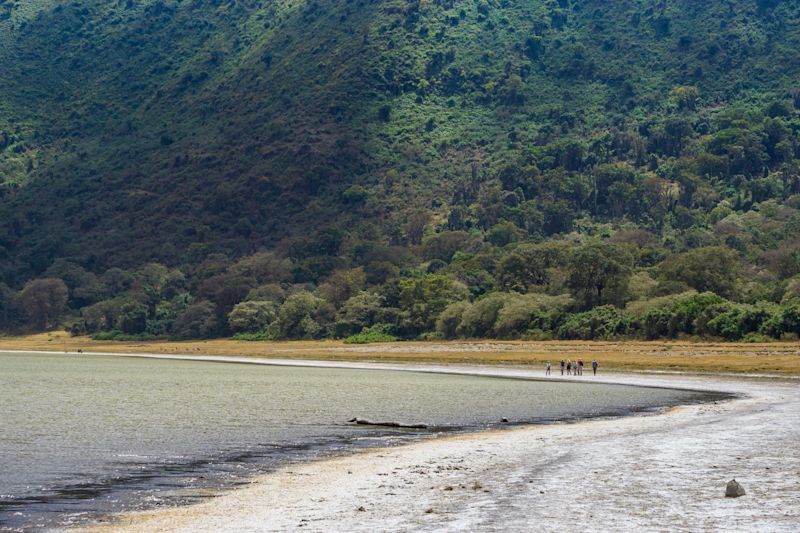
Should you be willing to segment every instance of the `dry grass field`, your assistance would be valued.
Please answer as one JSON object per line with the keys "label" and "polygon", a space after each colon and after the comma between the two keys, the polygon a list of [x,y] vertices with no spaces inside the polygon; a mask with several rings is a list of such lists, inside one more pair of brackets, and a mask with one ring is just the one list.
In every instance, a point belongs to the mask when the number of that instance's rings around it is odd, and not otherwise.
{"label": "dry grass field", "polygon": [[65,351],[144,353],[245,356],[279,358],[366,361],[490,364],[541,365],[550,360],[556,368],[561,359],[582,359],[588,364],[594,358],[600,363],[600,369],[759,374],[800,375],[800,343],[738,344],[734,343],[676,342],[590,342],[568,341],[536,342],[508,341],[408,342],[362,345],[346,345],[338,341],[253,342],[226,340],[175,342],[170,341],[142,342],[95,341],[85,337],[71,337],[62,331],[21,337],[0,337],[0,349]]}

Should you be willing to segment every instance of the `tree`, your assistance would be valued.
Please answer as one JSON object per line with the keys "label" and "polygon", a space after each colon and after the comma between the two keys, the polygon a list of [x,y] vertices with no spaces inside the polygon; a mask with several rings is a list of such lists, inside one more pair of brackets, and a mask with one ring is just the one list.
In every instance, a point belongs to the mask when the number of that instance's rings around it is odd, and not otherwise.
{"label": "tree", "polygon": [[623,312],[612,306],[605,305],[597,307],[588,311],[572,315],[558,328],[558,336],[562,339],[578,339],[583,340],[606,339],[612,339],[627,334],[630,328],[630,323],[628,318]]}
{"label": "tree", "polygon": [[59,278],[43,278],[28,282],[21,291],[19,296],[21,305],[30,318],[36,330],[45,330],[53,326],[64,309],[68,298],[68,289],[65,283]]}
{"label": "tree", "polygon": [[341,269],[334,272],[319,288],[319,292],[321,296],[336,307],[340,307],[344,302],[354,295],[363,290],[366,283],[366,275],[364,269],[359,267],[351,269]]}
{"label": "tree", "polygon": [[551,276],[551,270],[564,265],[567,255],[567,249],[564,245],[557,243],[547,243],[539,245],[523,245],[501,260],[497,270],[497,277],[501,284],[506,290],[522,292],[526,292],[530,286],[543,286],[549,283]]}
{"label": "tree", "polygon": [[551,326],[566,309],[574,303],[571,297],[566,294],[555,296],[533,293],[524,295],[515,295],[500,309],[494,327],[494,331],[499,338],[517,338],[532,330],[548,330]]}
{"label": "tree", "polygon": [[696,107],[697,100],[700,94],[700,92],[698,88],[694,86],[676,86],[670,92],[670,96],[677,106],[679,110],[694,110]]}
{"label": "tree", "polygon": [[247,300],[254,301],[270,301],[280,304],[286,299],[286,292],[279,284],[273,283],[261,285],[249,291],[246,297]]}
{"label": "tree", "polygon": [[400,307],[403,314],[401,328],[405,336],[415,336],[427,331],[434,331],[437,316],[451,303],[468,298],[467,288],[462,284],[446,276],[439,274],[429,274],[419,278],[407,278],[399,280],[398,285],[399,293],[398,298]]}
{"label": "tree", "polygon": [[0,281],[0,331],[7,331],[20,323],[23,318],[21,310],[18,305],[18,297],[16,292]]}
{"label": "tree", "polygon": [[229,273],[213,276],[203,282],[198,292],[199,296],[214,303],[218,313],[218,318],[224,319],[237,303],[245,299],[250,291],[258,285],[255,278],[249,277],[239,273],[229,272]]}
{"label": "tree", "polygon": [[208,338],[216,333],[218,323],[214,304],[206,300],[201,300],[187,306],[185,310],[177,317],[173,325],[172,333],[175,338],[180,339],[197,339]]}
{"label": "tree", "polygon": [[424,234],[424,230],[430,218],[430,213],[423,210],[417,210],[409,213],[405,227],[405,234],[410,245],[419,245]]}
{"label": "tree", "polygon": [[727,298],[732,297],[736,289],[736,281],[739,268],[739,258],[734,251],[724,246],[714,246],[694,249],[684,253],[671,256],[659,266],[660,275],[662,279],[673,281],[681,281],[700,292],[710,291]]}
{"label": "tree", "polygon": [[186,278],[180,270],[170,270],[160,263],[148,263],[138,270],[134,276],[133,292],[141,295],[140,300],[148,307],[148,316],[152,317],[158,304],[163,300],[172,298],[185,288]]}
{"label": "tree", "polygon": [[129,302],[122,305],[117,323],[119,329],[125,333],[133,335],[144,333],[147,327],[148,309],[146,305],[138,302]]}
{"label": "tree", "polygon": [[519,240],[521,235],[520,229],[512,222],[505,221],[495,225],[486,233],[486,240],[496,246],[502,247]]}
{"label": "tree", "polygon": [[96,302],[100,300],[104,297],[104,286],[96,276],[77,264],[63,259],[58,259],[45,271],[45,276],[49,278],[57,278],[63,280],[67,287],[69,292],[69,297],[68,302],[71,308],[79,308]]}
{"label": "tree", "polygon": [[630,257],[625,254],[621,248],[613,245],[598,245],[587,246],[576,251],[571,259],[567,284],[577,298],[582,298],[587,308],[607,303],[605,296],[607,288],[618,287],[626,281],[630,273]]}
{"label": "tree", "polygon": [[369,327],[377,323],[381,317],[384,300],[382,296],[371,292],[361,292],[348,299],[341,307],[339,311],[339,319],[348,323],[353,331],[361,331],[364,327]]}
{"label": "tree", "polygon": [[277,338],[292,339],[309,339],[321,337],[325,332],[325,328],[332,321],[334,313],[330,305],[320,298],[308,292],[299,292],[288,297],[279,310],[277,319],[269,329]]}
{"label": "tree", "polygon": [[268,301],[247,301],[236,304],[228,316],[228,323],[232,332],[248,332],[252,333],[264,331],[277,317],[277,306],[274,302]]}
{"label": "tree", "polygon": [[491,337],[494,335],[494,325],[501,310],[511,299],[510,295],[506,293],[492,293],[478,300],[471,306],[464,310],[461,322],[457,329],[458,336],[470,338]]}
{"label": "tree", "polygon": [[124,301],[121,297],[115,299],[105,300],[81,309],[81,315],[86,333],[94,333],[100,331],[107,331],[112,329],[116,326]]}
{"label": "tree", "polygon": [[444,339],[455,339],[458,335],[458,328],[464,314],[472,305],[467,301],[461,301],[448,305],[439,316],[436,322],[436,330]]}
{"label": "tree", "polygon": [[245,277],[254,278],[259,284],[278,283],[288,281],[292,279],[292,271],[293,265],[291,259],[283,258],[272,252],[264,251],[242,258],[229,268],[229,272]]}
{"label": "tree", "polygon": [[110,295],[114,296],[128,290],[130,288],[134,281],[133,275],[129,272],[116,267],[112,267],[106,271],[102,276],[102,281],[105,287],[105,291]]}
{"label": "tree", "polygon": [[424,241],[422,250],[424,258],[428,260],[438,259],[447,263],[450,262],[456,252],[461,251],[473,250],[472,242],[472,238],[468,233],[461,231],[447,231],[432,236]]}

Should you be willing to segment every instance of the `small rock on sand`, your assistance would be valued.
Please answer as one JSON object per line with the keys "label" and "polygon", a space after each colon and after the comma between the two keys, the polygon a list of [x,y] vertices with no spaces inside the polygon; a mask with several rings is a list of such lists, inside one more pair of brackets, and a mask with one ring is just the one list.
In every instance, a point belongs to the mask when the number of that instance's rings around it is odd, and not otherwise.
{"label": "small rock on sand", "polygon": [[725,495],[726,497],[737,498],[746,494],[744,488],[733,478],[731,481],[727,483],[726,488]]}

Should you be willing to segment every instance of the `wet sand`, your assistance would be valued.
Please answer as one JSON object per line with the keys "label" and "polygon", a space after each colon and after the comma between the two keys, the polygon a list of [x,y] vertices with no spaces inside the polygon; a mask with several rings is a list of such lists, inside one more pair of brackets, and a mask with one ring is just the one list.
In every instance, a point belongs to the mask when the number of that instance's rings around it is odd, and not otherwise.
{"label": "wet sand", "polygon": [[[737,393],[742,397],[729,401],[673,408],[661,414],[526,427],[421,441],[401,447],[387,448],[287,467],[254,479],[250,485],[198,505],[110,517],[110,522],[94,524],[83,531],[124,532],[185,531],[367,531],[627,531],[635,529],[682,531],[800,531],[800,453],[800,382],[792,380],[621,374],[586,376],[570,379],[624,384],[686,388]],[[510,367],[423,367],[428,370],[446,370],[477,374],[541,378],[544,372]],[[725,483],[735,477],[745,488],[748,495],[737,499],[724,498]],[[417,365],[382,365],[378,368],[397,367],[418,370]],[[328,362],[321,365],[364,367],[366,363],[343,365]]]}

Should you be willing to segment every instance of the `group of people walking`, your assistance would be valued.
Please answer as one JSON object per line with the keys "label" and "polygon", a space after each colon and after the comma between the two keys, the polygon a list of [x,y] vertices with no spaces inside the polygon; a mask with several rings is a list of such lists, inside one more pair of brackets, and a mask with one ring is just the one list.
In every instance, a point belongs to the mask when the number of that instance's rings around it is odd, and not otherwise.
{"label": "group of people walking", "polygon": [[[583,375],[584,362],[581,358],[574,362],[569,359],[565,360],[562,359],[560,363],[561,375],[565,375],[565,369],[567,375],[573,375],[578,376]],[[599,366],[597,360],[593,360],[591,363],[593,375],[596,375],[598,366]],[[551,375],[551,364],[548,360],[546,364],[546,375]]]}

